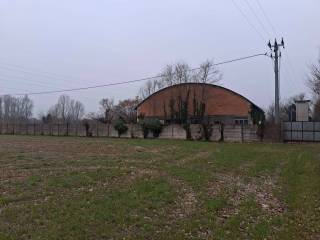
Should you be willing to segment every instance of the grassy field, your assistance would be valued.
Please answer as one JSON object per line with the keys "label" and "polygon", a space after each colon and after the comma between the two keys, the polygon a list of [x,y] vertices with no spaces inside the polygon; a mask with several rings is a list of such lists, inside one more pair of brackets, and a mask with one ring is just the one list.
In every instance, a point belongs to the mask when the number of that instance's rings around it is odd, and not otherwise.
{"label": "grassy field", "polygon": [[320,239],[320,145],[304,144],[223,144],[202,142],[158,140],[142,140],[47,137],[0,136],[0,239]]}

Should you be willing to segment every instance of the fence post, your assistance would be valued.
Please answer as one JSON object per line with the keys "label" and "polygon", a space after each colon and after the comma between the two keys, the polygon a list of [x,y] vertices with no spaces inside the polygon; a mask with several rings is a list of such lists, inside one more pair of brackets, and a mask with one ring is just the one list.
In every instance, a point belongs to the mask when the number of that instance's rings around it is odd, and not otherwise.
{"label": "fence post", "polygon": [[290,128],[291,133],[291,137],[290,141],[292,142],[292,120],[291,122],[291,130]]}
{"label": "fence post", "polygon": [[58,136],[60,136],[60,124],[58,122]]}
{"label": "fence post", "polygon": [[96,123],[96,134],[98,138],[99,136],[99,131],[98,120]]}
{"label": "fence post", "polygon": [[302,120],[301,124],[302,122],[302,143],[304,139],[304,133],[303,135],[304,131],[303,126],[304,126],[304,122]]}
{"label": "fence post", "polygon": [[313,142],[315,142],[315,122],[313,122]]}
{"label": "fence post", "polygon": [[[171,136],[173,139],[174,135],[174,128],[172,123],[171,125]],[[147,135],[147,137],[148,137],[148,136]]]}
{"label": "fence post", "polygon": [[66,131],[66,135],[69,136],[69,123],[67,123],[66,129],[67,127]]}
{"label": "fence post", "polygon": [[33,134],[36,135],[36,124],[34,120],[33,127]]}
{"label": "fence post", "polygon": [[241,124],[241,140],[243,144],[244,141],[244,134],[243,121]]}

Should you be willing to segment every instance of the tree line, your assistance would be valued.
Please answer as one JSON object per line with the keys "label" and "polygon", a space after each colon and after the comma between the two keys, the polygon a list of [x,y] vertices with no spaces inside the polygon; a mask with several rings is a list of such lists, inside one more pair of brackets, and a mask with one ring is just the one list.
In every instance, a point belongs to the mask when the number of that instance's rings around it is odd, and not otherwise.
{"label": "tree line", "polygon": [[15,97],[8,95],[4,95],[6,96],[0,96],[0,120],[8,122],[24,121],[29,119],[32,117],[34,104],[32,100],[27,96],[19,97]]}

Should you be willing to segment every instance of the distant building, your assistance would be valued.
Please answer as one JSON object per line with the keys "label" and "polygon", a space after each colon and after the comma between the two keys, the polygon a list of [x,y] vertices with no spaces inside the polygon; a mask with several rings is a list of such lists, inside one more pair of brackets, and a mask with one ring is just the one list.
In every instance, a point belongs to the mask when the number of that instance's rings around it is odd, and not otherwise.
{"label": "distant building", "polygon": [[158,91],[148,97],[137,106],[137,115],[144,118],[156,118],[168,123],[183,123],[186,119],[192,123],[198,123],[204,120],[211,122],[209,123],[248,124],[255,124],[264,119],[264,111],[245,97],[229,89],[217,85],[202,83],[184,83],[171,86]]}
{"label": "distant building", "polygon": [[295,101],[296,111],[296,121],[302,121],[304,122],[309,121],[309,106],[310,100],[297,100],[299,101]]}

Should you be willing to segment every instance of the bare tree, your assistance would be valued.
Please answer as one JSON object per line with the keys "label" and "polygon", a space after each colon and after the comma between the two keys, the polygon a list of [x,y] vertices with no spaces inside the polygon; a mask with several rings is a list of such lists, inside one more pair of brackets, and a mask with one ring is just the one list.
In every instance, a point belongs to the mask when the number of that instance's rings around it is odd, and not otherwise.
{"label": "bare tree", "polygon": [[171,86],[174,85],[174,75],[175,75],[174,71],[174,67],[171,65],[167,65],[164,69],[161,74],[161,82],[163,82],[163,87],[167,86]]}
{"label": "bare tree", "polygon": [[174,68],[175,69],[174,76],[174,84],[178,84],[191,82],[192,79],[190,71],[190,68],[188,64],[181,62],[182,63],[177,63]]}
{"label": "bare tree", "polygon": [[12,96],[8,95],[4,95],[6,96],[0,97],[0,119],[4,121],[24,121],[30,119],[32,116],[33,107],[33,103],[31,99],[27,96],[16,98]]}
{"label": "bare tree", "polygon": [[99,102],[100,106],[100,111],[102,114],[102,116],[98,116],[98,120],[99,118],[101,122],[102,121],[106,123],[111,123],[112,120],[114,116],[114,100],[109,98],[104,98]]}
{"label": "bare tree", "polygon": [[58,109],[60,110],[61,118],[63,121],[67,121],[71,120],[69,118],[70,114],[69,116],[71,102],[71,98],[69,96],[65,95],[61,95],[58,100]]}
{"label": "bare tree", "polygon": [[20,100],[20,114],[22,118],[26,120],[27,119],[31,118],[32,114],[33,106],[34,108],[33,101],[26,95],[21,99]]}
{"label": "bare tree", "polygon": [[140,92],[139,93],[140,97],[144,99],[151,95],[158,90],[158,87],[159,85],[157,80],[148,80],[143,87],[140,88]]}
{"label": "bare tree", "polygon": [[81,102],[71,99],[68,95],[61,95],[58,100],[58,101],[55,105],[51,107],[48,113],[53,119],[60,120],[63,122],[77,121],[81,119],[84,115],[85,111],[84,106]]}
{"label": "bare tree", "polygon": [[53,121],[55,120],[59,120],[60,118],[60,112],[59,108],[57,104],[53,105],[48,111],[48,114],[46,114],[51,116]]}
{"label": "bare tree", "polygon": [[318,98],[315,103],[313,109],[313,120],[316,121],[320,121],[320,98]]}
{"label": "bare tree", "polygon": [[222,79],[222,75],[218,69],[217,69],[212,61],[207,60],[207,61],[202,64],[201,65],[199,70],[197,74],[196,75],[195,81],[197,82],[204,83],[217,83]]}
{"label": "bare tree", "polygon": [[320,119],[320,55],[317,64],[315,64],[311,65],[310,70],[310,74],[307,83],[308,87],[309,87],[313,94],[315,105],[314,103],[313,112],[313,119],[317,121],[319,121]]}
{"label": "bare tree", "polygon": [[318,63],[316,64],[311,65],[310,70],[310,75],[308,79],[307,84],[310,89],[317,99],[318,98],[320,97],[320,58],[319,56]]}
{"label": "bare tree", "polygon": [[13,119],[15,114],[15,112],[14,114],[15,104],[16,100],[12,97],[9,95],[5,95],[3,98],[3,105],[4,103],[3,110],[4,120],[7,121],[9,121]]}
{"label": "bare tree", "polygon": [[219,70],[215,66],[212,61],[207,61],[202,64],[198,70],[191,69],[189,65],[183,62],[180,62],[173,65],[167,65],[164,69],[160,74],[158,79],[152,80],[147,81],[145,85],[141,87],[140,92],[140,98],[144,99],[160,89],[177,84],[194,82],[197,83],[216,83],[220,81],[222,77]]}
{"label": "bare tree", "polygon": [[70,103],[71,100],[69,96],[65,95],[61,95],[58,100],[57,104],[56,104],[52,107],[52,111],[50,111],[51,115],[55,118],[63,121],[63,122],[67,121],[67,119]]}
{"label": "bare tree", "polygon": [[77,121],[81,119],[84,115],[84,105],[80,102],[72,99],[70,102],[70,104],[68,114],[68,119],[70,119],[72,121]]}
{"label": "bare tree", "polygon": [[110,98],[103,98],[99,103],[99,107],[100,109],[98,113],[90,113],[88,116],[89,118],[103,123],[107,125],[107,137],[108,135],[109,137],[111,124],[114,118],[114,100]]}
{"label": "bare tree", "polygon": [[137,113],[135,108],[139,103],[141,101],[139,97],[137,95],[135,98],[131,99],[127,99],[119,102],[115,107],[115,112],[118,118],[120,118],[124,120],[125,122],[130,123],[135,123],[137,120]]}

